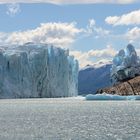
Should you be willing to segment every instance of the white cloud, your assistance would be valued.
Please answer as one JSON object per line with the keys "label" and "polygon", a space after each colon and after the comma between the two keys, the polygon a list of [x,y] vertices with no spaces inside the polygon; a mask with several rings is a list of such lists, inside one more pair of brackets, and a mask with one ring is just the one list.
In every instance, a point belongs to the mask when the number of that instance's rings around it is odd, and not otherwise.
{"label": "white cloud", "polygon": [[13,2],[20,3],[46,3],[61,4],[89,4],[94,3],[92,4],[97,3],[106,3],[121,4],[128,4],[132,3],[139,2],[138,0],[0,0],[0,4],[9,3],[15,3]]}
{"label": "white cloud", "polygon": [[95,26],[96,22],[94,19],[90,19],[89,22],[89,27],[91,28]]}
{"label": "white cloud", "polygon": [[109,24],[111,24],[115,26],[120,25],[140,25],[140,10],[136,10],[129,13],[125,14],[124,14],[120,16],[110,16],[105,19],[105,22]]}
{"label": "white cloud", "polygon": [[106,45],[108,46],[104,49],[100,50],[91,50],[88,52],[88,56],[91,57],[97,57],[108,58],[112,57],[111,58],[116,54],[116,50],[110,45]]}
{"label": "white cloud", "polygon": [[79,64],[81,68],[89,64],[90,65],[94,64],[93,63],[93,59],[98,60],[98,59],[102,60],[107,59],[112,59],[112,57],[114,57],[117,52],[111,45],[107,45],[107,47],[103,49],[97,50],[90,50],[86,52],[76,51],[70,51],[70,54],[73,55],[74,55],[74,56],[79,62]]}
{"label": "white cloud", "polygon": [[[129,43],[134,44],[134,45],[139,47],[140,45],[140,27],[137,27],[137,26],[133,28],[128,30],[123,36],[124,36],[124,40],[125,38]],[[137,51],[139,56],[140,56],[140,49],[135,50]]]}
{"label": "white cloud", "polygon": [[80,68],[81,68],[87,65],[87,64],[91,65],[93,63],[90,59],[88,55],[88,52],[76,51],[70,51],[70,55],[73,55],[79,62],[79,64]]}
{"label": "white cloud", "polygon": [[42,24],[38,27],[37,28],[32,30],[22,31],[10,33],[1,33],[0,36],[1,44],[23,44],[28,42],[43,43],[53,44],[59,46],[67,47],[76,39],[76,35],[77,35],[83,31],[84,30],[76,28],[76,24],[74,22],[72,23],[46,23]]}
{"label": "white cloud", "polygon": [[38,27],[34,29],[30,30],[22,31],[17,31],[10,33],[0,33],[0,44],[23,44],[28,42],[43,43],[53,44],[59,46],[67,47],[71,45],[77,38],[83,38],[88,36],[92,36],[96,38],[97,36],[100,38],[104,37],[110,33],[110,31],[104,29],[96,26],[94,18],[88,21],[90,22],[86,28],[79,28],[76,26],[76,22],[68,23],[60,23],[62,22],[54,23],[46,23],[42,24]]}
{"label": "white cloud", "polygon": [[7,15],[13,16],[12,17],[21,11],[20,9],[20,5],[16,3],[10,3],[12,4],[8,4],[7,7],[7,13],[6,11]]}
{"label": "white cloud", "polygon": [[0,45],[4,45],[5,43],[6,38],[7,39],[8,34],[3,32],[0,32]]}
{"label": "white cloud", "polygon": [[114,25],[117,23],[120,18],[121,17],[116,16],[112,16],[114,17],[110,16],[106,18],[105,21],[106,23]]}
{"label": "white cloud", "polygon": [[135,27],[133,28],[127,31],[129,32],[126,33],[126,37],[132,42],[134,42],[136,40],[140,40],[140,28],[139,27]]}
{"label": "white cloud", "polygon": [[122,4],[128,4],[138,2],[138,0],[117,0],[117,3]]}
{"label": "white cloud", "polygon": [[109,34],[111,32],[108,30],[101,28],[103,27],[98,27],[97,28],[96,23],[94,19],[90,19],[89,22],[88,27],[87,25],[87,30],[84,31],[87,32],[87,35],[92,35],[93,34],[95,38],[99,37],[97,38],[102,37],[103,37]]}
{"label": "white cloud", "polygon": [[110,31],[102,28],[100,27],[95,27],[95,29],[94,29],[97,34],[98,37],[98,35],[101,36],[105,36],[110,34]]}

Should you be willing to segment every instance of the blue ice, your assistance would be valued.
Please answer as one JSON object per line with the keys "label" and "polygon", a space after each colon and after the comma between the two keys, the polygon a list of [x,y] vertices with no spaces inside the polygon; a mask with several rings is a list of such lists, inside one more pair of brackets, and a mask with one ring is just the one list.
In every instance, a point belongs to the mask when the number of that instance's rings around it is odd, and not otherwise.
{"label": "blue ice", "polygon": [[125,96],[116,95],[106,94],[100,94],[92,95],[94,94],[89,94],[85,97],[87,101],[88,100],[140,100],[140,96],[139,95]]}

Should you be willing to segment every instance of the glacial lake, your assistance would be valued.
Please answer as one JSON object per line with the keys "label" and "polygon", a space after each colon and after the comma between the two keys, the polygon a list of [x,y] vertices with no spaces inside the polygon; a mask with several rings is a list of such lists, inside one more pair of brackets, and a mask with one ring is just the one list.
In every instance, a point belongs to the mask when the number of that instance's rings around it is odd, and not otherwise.
{"label": "glacial lake", "polygon": [[81,98],[67,98],[63,99],[12,99],[0,100],[0,140],[140,140],[140,101],[86,101]]}

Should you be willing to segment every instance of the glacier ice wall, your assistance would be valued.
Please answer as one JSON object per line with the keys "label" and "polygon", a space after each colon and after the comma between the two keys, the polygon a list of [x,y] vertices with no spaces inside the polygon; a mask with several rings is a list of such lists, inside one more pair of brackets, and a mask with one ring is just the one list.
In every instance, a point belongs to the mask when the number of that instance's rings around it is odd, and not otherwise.
{"label": "glacier ice wall", "polygon": [[113,62],[112,68],[111,71],[111,77],[112,83],[116,84],[117,83],[133,78],[139,75],[140,75],[140,59],[137,55],[137,52],[136,52],[134,47],[130,44],[126,47],[126,49],[124,50],[120,50],[116,56],[114,57]]}
{"label": "glacier ice wall", "polygon": [[69,52],[68,50],[64,50],[60,48],[54,47],[50,45],[40,44],[27,43],[22,46],[9,46],[1,47],[0,50],[0,98],[19,98],[42,97],[64,97],[75,96],[77,95],[78,77],[78,64],[77,60],[75,60],[73,56],[69,56]]}

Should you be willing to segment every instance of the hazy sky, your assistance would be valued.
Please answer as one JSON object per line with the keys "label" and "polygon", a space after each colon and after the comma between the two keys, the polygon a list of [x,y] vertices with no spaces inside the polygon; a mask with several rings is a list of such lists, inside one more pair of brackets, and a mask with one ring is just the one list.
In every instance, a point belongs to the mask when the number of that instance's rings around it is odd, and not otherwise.
{"label": "hazy sky", "polygon": [[30,0],[30,2],[25,0],[18,0],[19,4],[17,1],[5,0],[0,0],[0,44],[22,44],[29,41],[54,44],[61,47],[70,49],[70,53],[76,56],[76,58],[80,61],[80,65],[82,66],[96,62],[100,60],[106,60],[111,59],[119,49],[126,47],[127,43],[133,43],[140,55],[140,3],[136,0],[84,0],[47,0]]}

